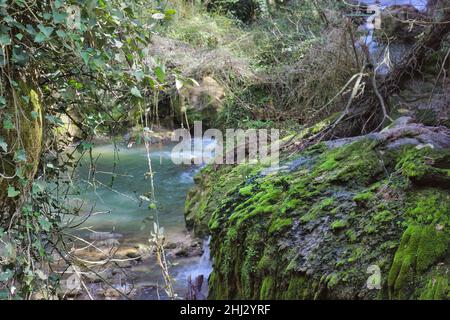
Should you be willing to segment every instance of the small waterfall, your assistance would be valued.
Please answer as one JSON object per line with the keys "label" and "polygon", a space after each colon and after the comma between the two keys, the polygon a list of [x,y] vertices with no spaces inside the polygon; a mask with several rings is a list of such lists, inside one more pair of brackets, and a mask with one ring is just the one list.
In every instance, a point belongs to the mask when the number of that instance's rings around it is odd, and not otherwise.
{"label": "small waterfall", "polygon": [[207,279],[212,270],[212,264],[210,254],[210,244],[211,236],[210,236],[204,241],[203,245],[203,249],[204,251],[199,261],[196,265],[193,265],[191,270],[190,271],[189,275],[190,275],[192,279],[194,279],[198,276],[203,275],[205,279]]}
{"label": "small waterfall", "polygon": [[188,299],[192,299],[192,293],[191,288],[195,286],[197,278],[203,276],[203,280],[201,288],[197,288],[197,300],[200,296],[202,300],[207,296],[208,292],[208,288],[207,284],[209,275],[212,271],[212,263],[210,255],[210,244],[211,236],[203,242],[203,253],[197,263],[191,264],[178,274],[177,279],[182,282],[187,284],[188,290]]}
{"label": "small waterfall", "polygon": [[[356,45],[358,48],[362,42],[367,46],[375,64],[377,74],[385,76],[389,74],[391,68],[390,63],[398,63],[402,58],[404,54],[408,49],[408,45],[402,44],[395,44],[388,48],[388,52],[385,52],[386,46],[376,41],[374,35],[374,29],[373,20],[368,17],[363,25],[360,26],[359,31],[365,32],[365,35],[361,37]],[[387,7],[395,5],[411,5],[423,13],[427,8],[428,0],[366,0],[364,1],[359,1],[358,3],[369,5],[377,5],[381,10],[385,10]],[[388,54],[388,61],[385,60],[385,54]]]}

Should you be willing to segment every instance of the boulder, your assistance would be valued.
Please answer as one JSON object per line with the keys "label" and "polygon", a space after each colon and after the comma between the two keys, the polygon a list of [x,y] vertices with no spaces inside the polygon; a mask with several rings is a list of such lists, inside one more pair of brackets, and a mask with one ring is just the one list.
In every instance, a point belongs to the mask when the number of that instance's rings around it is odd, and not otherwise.
{"label": "boulder", "polygon": [[267,175],[260,174],[265,169],[260,165],[241,164],[236,166],[206,167],[199,173],[196,187],[190,191],[186,205],[186,214],[190,227],[200,234],[211,234],[210,250],[215,263],[209,279],[209,299],[448,299],[450,291],[450,216],[450,130],[445,127],[430,127],[412,122],[407,118],[403,118],[382,132],[331,143],[321,143],[303,151],[282,158],[281,166],[290,168]]}

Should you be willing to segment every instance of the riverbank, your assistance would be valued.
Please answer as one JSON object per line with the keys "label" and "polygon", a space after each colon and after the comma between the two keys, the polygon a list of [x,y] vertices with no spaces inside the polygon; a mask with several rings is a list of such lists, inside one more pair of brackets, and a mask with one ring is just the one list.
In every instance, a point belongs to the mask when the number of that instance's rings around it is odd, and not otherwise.
{"label": "riverbank", "polygon": [[[150,186],[145,174],[148,169],[147,155],[144,147],[137,145],[130,146],[126,138],[114,145],[101,143],[104,139],[97,139],[91,154],[95,162],[94,167],[89,157],[85,156],[81,161],[74,178],[76,182],[76,193],[70,197],[72,207],[81,209],[81,216],[70,224],[77,226],[70,233],[74,242],[74,255],[84,266],[78,267],[85,285],[78,283],[79,286],[66,288],[68,298],[83,299],[167,299],[161,269],[154,257],[154,249],[149,241],[155,217],[150,213],[146,199],[139,196],[147,194]],[[154,174],[154,179],[160,227],[164,228],[164,251],[169,264],[169,271],[173,281],[173,286],[178,299],[186,298],[188,291],[188,278],[194,279],[202,273],[204,277],[208,277],[209,252],[203,239],[195,238],[186,229],[183,215],[185,198],[188,190],[193,184],[193,177],[198,171],[200,167],[175,165],[171,158],[172,143],[154,143],[150,153]],[[74,273],[70,270],[63,276],[63,283]],[[202,292],[206,295],[207,285],[205,280]]]}

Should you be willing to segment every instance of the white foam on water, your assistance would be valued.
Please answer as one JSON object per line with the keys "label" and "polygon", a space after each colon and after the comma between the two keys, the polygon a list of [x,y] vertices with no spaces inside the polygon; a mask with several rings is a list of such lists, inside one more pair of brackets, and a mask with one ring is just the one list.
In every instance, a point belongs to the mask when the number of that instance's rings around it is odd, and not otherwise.
{"label": "white foam on water", "polygon": [[211,236],[203,242],[203,249],[204,251],[197,264],[193,264],[188,266],[179,273],[176,278],[180,281],[183,281],[187,282],[189,275],[193,281],[197,277],[203,275],[205,283],[209,276],[212,271],[212,263],[210,255],[210,244]]}
{"label": "white foam on water", "polygon": [[418,10],[425,10],[428,2],[428,0],[379,0],[381,1],[373,0],[362,0],[361,3],[369,4],[374,4],[379,3],[381,8],[383,9],[390,6],[395,5],[411,5],[415,6]]}

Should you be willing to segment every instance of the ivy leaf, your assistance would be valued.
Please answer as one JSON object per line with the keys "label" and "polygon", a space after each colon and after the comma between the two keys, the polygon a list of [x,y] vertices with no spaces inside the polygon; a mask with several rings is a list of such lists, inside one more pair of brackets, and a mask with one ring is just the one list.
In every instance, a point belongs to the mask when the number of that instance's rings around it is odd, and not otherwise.
{"label": "ivy leaf", "polygon": [[34,40],[35,42],[39,43],[43,42],[49,38],[45,36],[46,35],[41,32],[39,32],[36,36]]}
{"label": "ivy leaf", "polygon": [[65,23],[67,20],[67,13],[63,13],[55,12],[53,14],[53,20],[55,24],[61,23]]}
{"label": "ivy leaf", "polygon": [[11,279],[13,275],[13,273],[10,269],[6,269],[4,272],[0,272],[0,282],[5,282]]}
{"label": "ivy leaf", "polygon": [[43,217],[39,217],[39,224],[43,230],[48,232],[50,229],[52,225],[48,220]]}
{"label": "ivy leaf", "polygon": [[36,32],[32,25],[28,24],[26,26],[26,31],[31,35],[35,35],[36,33]]}
{"label": "ivy leaf", "polygon": [[142,96],[139,90],[135,85],[131,90],[131,94],[136,97],[141,98],[142,98]]}
{"label": "ivy leaf", "polygon": [[10,117],[8,117],[3,120],[3,128],[6,130],[10,130],[14,129],[14,125],[13,122],[12,122]]}
{"label": "ivy leaf", "polygon": [[43,191],[42,187],[36,182],[33,182],[32,187],[32,195],[36,195]]}
{"label": "ivy leaf", "polygon": [[0,138],[0,148],[4,150],[4,152],[7,152],[7,149],[8,145],[5,140],[1,137]]}
{"label": "ivy leaf", "polygon": [[134,72],[134,75],[137,81],[142,81],[143,77],[144,77],[144,73],[140,70],[138,70]]}
{"label": "ivy leaf", "polygon": [[90,56],[89,57],[89,53],[86,51],[82,51],[81,54],[81,56],[86,65],[88,65]]}
{"label": "ivy leaf", "polygon": [[22,99],[28,104],[30,100],[30,97],[28,96],[22,96]]}
{"label": "ivy leaf", "polygon": [[16,21],[12,16],[8,15],[6,16],[5,16],[3,20],[9,25],[13,25]]}
{"label": "ivy leaf", "polygon": [[0,109],[3,109],[6,105],[6,99],[2,96],[0,96]]}
{"label": "ivy leaf", "polygon": [[154,71],[157,78],[160,83],[161,81],[161,83],[165,81],[165,71],[164,67],[160,66],[159,66],[157,67],[156,67]]}
{"label": "ivy leaf", "polygon": [[16,63],[23,65],[28,61],[28,54],[23,49],[19,47],[15,47],[14,49],[13,47],[13,52],[12,61],[14,61]]}
{"label": "ivy leaf", "polygon": [[15,161],[22,162],[23,162],[27,161],[26,154],[26,153],[24,149],[21,149],[16,151],[14,157]]}
{"label": "ivy leaf", "polygon": [[13,198],[20,194],[20,191],[16,190],[13,186],[9,186],[7,191],[7,195],[9,198]]}
{"label": "ivy leaf", "polygon": [[43,34],[47,37],[45,38],[49,38],[54,30],[54,28],[52,27],[45,27],[44,25],[40,24],[39,23],[38,28],[42,33]]}
{"label": "ivy leaf", "polygon": [[64,123],[60,118],[50,115],[46,115],[45,117],[48,122],[54,125],[59,126],[63,126],[64,124]]}
{"label": "ivy leaf", "polygon": [[77,148],[78,149],[82,152],[84,152],[91,149],[91,147],[92,149],[94,145],[93,143],[89,143],[89,142],[84,141],[78,145]]}
{"label": "ivy leaf", "polygon": [[66,33],[65,32],[61,30],[57,30],[56,33],[60,38],[64,38],[66,35]]}
{"label": "ivy leaf", "polygon": [[0,45],[4,46],[9,45],[11,44],[11,40],[9,35],[5,33],[0,35]]}

